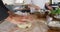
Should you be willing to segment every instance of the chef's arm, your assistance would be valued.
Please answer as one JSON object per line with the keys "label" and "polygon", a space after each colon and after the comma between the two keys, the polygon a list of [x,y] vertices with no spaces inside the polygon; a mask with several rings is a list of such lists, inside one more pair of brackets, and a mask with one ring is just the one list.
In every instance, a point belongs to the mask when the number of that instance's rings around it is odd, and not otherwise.
{"label": "chef's arm", "polygon": [[54,9],[50,6],[50,4],[49,3],[45,3],[46,7],[50,10]]}
{"label": "chef's arm", "polygon": [[36,8],[35,9],[35,10],[39,10],[41,8],[39,6],[32,4],[26,4],[30,7]]}

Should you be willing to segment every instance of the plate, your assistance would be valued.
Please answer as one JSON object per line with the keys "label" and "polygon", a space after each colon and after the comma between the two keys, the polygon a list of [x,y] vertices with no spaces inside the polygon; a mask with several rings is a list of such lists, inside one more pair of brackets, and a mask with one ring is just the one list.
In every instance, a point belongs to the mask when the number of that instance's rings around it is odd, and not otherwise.
{"label": "plate", "polygon": [[55,15],[57,16],[53,16],[55,17],[53,18],[60,19],[60,15]]}
{"label": "plate", "polygon": [[60,21],[52,21],[48,23],[48,26],[52,27],[56,27],[60,28]]}

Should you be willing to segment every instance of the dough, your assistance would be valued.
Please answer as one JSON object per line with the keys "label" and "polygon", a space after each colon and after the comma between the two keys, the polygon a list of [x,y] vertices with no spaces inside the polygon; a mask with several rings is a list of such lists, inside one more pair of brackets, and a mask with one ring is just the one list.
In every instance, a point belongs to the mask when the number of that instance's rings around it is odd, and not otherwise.
{"label": "dough", "polygon": [[22,24],[18,24],[16,25],[20,28],[26,29],[24,28],[30,28],[31,27],[31,23],[23,23]]}

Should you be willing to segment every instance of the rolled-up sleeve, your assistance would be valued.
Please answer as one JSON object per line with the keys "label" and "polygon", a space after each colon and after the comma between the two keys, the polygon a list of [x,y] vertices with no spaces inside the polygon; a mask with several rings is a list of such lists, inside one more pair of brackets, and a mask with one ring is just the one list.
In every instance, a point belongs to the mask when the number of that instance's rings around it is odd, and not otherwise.
{"label": "rolled-up sleeve", "polygon": [[6,19],[9,15],[8,10],[9,12],[9,9],[5,7],[5,6],[2,1],[3,0],[0,0],[0,21]]}

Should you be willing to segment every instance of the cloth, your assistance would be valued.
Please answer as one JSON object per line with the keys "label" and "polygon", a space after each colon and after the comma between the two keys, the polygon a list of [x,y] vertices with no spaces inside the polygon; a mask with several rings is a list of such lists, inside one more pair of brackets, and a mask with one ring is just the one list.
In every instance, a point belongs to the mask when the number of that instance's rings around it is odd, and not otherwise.
{"label": "cloth", "polygon": [[8,10],[9,12],[9,9],[5,7],[5,6],[2,1],[3,0],[0,0],[0,21],[6,19],[9,15]]}

